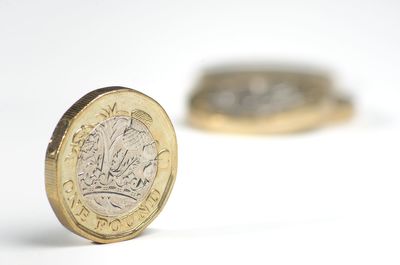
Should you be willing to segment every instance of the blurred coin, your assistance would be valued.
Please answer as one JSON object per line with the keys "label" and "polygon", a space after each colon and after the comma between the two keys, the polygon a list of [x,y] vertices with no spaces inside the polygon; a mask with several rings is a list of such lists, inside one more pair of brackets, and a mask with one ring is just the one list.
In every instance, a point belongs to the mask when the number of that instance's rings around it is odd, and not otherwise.
{"label": "blurred coin", "polygon": [[352,105],[349,99],[337,94],[333,88],[332,83],[328,75],[322,73],[306,71],[289,71],[269,69],[233,70],[224,70],[218,69],[206,73],[200,81],[190,99],[189,121],[193,126],[205,129],[227,132],[250,133],[287,133],[307,130],[318,127],[330,122],[348,119],[352,113]]}
{"label": "blurred coin", "polygon": [[159,104],[148,96],[131,89],[120,87],[109,87],[92,91],[84,96],[68,109],[55,128],[46,152],[45,178],[47,195],[52,207],[61,223],[74,233],[99,243],[115,242],[132,238],[139,234],[160,212],[167,200],[174,183],[177,167],[177,146],[175,132],[168,116]]}

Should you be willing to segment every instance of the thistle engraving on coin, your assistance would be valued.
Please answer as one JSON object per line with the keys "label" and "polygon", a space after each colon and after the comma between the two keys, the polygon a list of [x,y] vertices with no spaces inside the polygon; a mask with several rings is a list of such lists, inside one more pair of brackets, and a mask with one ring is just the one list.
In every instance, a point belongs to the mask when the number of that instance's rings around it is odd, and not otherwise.
{"label": "thistle engraving on coin", "polygon": [[105,120],[97,125],[86,138],[80,150],[77,162],[77,178],[82,194],[90,208],[97,213],[105,215],[116,215],[125,213],[136,207],[144,198],[147,194],[154,180],[157,170],[157,151],[154,139],[145,125],[140,121],[133,117],[121,116],[115,116]]}

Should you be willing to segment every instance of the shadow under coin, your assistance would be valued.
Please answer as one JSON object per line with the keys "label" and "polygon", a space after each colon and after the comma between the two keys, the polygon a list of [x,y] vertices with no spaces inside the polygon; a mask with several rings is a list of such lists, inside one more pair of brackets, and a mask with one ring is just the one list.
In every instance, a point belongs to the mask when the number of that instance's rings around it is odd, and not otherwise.
{"label": "shadow under coin", "polygon": [[89,241],[76,235],[71,232],[60,226],[44,226],[42,227],[31,227],[29,230],[25,227],[13,227],[7,230],[6,233],[1,240],[0,244],[4,244],[5,246],[14,247],[39,248],[53,248],[74,247],[91,245],[92,243]]}

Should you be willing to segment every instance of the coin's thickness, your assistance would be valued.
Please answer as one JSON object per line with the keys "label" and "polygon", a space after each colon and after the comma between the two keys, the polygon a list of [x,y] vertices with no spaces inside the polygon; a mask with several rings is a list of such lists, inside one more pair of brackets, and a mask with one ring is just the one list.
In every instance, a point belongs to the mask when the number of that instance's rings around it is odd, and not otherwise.
{"label": "coin's thickness", "polygon": [[120,87],[110,87],[96,90],[89,93],[76,102],[63,116],[54,131],[47,150],[45,171],[46,177],[46,190],[51,205],[62,224],[75,233],[99,243],[115,242],[135,237],[154,219],[164,206],[173,186],[177,168],[177,145],[174,129],[167,115],[160,105],[152,99],[141,93],[131,89]]}

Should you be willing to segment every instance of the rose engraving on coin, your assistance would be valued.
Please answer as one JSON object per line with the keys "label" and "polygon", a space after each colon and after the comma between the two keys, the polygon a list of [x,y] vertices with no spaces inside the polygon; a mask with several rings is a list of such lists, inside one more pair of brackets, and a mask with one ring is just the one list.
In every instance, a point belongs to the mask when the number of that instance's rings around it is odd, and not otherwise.
{"label": "rose engraving on coin", "polygon": [[109,216],[123,214],[129,212],[142,202],[149,193],[157,172],[157,147],[152,135],[146,126],[140,121],[132,117],[126,116],[114,116],[103,121],[96,125],[86,138],[83,143],[80,149],[77,161],[77,178],[81,192],[88,206],[96,213]]}

